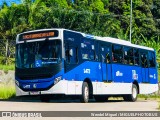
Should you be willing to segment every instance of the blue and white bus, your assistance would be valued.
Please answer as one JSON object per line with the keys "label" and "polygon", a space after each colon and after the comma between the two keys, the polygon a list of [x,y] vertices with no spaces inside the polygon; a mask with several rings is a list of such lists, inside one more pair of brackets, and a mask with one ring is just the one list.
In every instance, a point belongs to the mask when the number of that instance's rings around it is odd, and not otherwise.
{"label": "blue and white bus", "polygon": [[42,30],[37,30],[25,32],[17,35],[16,44],[16,64],[15,71],[16,95],[18,96],[39,95],[42,101],[49,101],[50,97],[48,96],[57,95],[64,95],[79,96],[81,102],[87,103],[90,98],[95,98],[96,101],[106,101],[108,97],[113,96],[121,96],[127,101],[136,101],[137,97],[137,94],[149,94],[158,91],[158,77],[156,61],[156,53],[154,49],[148,47],[136,45],[124,40],[117,39],[115,38],[94,36],[83,33],[65,29],[40,29]]}

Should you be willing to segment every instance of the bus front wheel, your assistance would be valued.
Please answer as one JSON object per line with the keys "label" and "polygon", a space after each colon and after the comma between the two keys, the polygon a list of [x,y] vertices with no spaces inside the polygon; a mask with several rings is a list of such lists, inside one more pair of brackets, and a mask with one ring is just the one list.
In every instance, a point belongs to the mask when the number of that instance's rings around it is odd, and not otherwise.
{"label": "bus front wheel", "polygon": [[80,101],[83,103],[87,103],[89,100],[89,87],[87,82],[84,82],[82,86],[82,93],[80,97]]}
{"label": "bus front wheel", "polygon": [[50,101],[50,97],[48,96],[43,95],[45,96],[40,96],[41,103],[42,102],[49,102]]}

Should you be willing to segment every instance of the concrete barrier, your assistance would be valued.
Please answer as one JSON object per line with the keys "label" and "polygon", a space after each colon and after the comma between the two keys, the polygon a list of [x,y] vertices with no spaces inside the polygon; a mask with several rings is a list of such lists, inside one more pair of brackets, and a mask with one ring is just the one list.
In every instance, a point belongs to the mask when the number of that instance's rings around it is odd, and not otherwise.
{"label": "concrete barrier", "polygon": [[15,81],[14,83],[15,77],[15,72],[14,71],[10,71],[10,70],[7,72],[2,71],[4,70],[0,70],[0,84],[10,85],[14,85]]}

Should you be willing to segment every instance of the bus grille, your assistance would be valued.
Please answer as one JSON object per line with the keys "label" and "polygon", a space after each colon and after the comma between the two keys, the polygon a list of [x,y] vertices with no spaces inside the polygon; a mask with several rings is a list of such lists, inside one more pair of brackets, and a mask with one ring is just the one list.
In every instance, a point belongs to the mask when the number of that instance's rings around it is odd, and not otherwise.
{"label": "bus grille", "polygon": [[23,76],[19,77],[19,79],[24,80],[28,80],[41,79],[45,79],[53,77],[51,76],[53,75],[48,75],[44,74],[46,75],[42,75],[30,76],[25,76],[21,77]]}

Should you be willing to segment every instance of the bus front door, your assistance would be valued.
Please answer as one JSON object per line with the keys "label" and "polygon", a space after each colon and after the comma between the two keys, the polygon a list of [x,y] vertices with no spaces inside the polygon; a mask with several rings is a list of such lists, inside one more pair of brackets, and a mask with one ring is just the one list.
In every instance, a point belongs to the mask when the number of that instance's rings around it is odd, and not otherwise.
{"label": "bus front door", "polygon": [[107,46],[103,46],[99,47],[101,48],[101,59],[102,73],[102,81],[105,82],[111,82],[112,81],[112,77],[111,66],[112,68],[111,63],[111,46],[109,45],[105,45]]}

